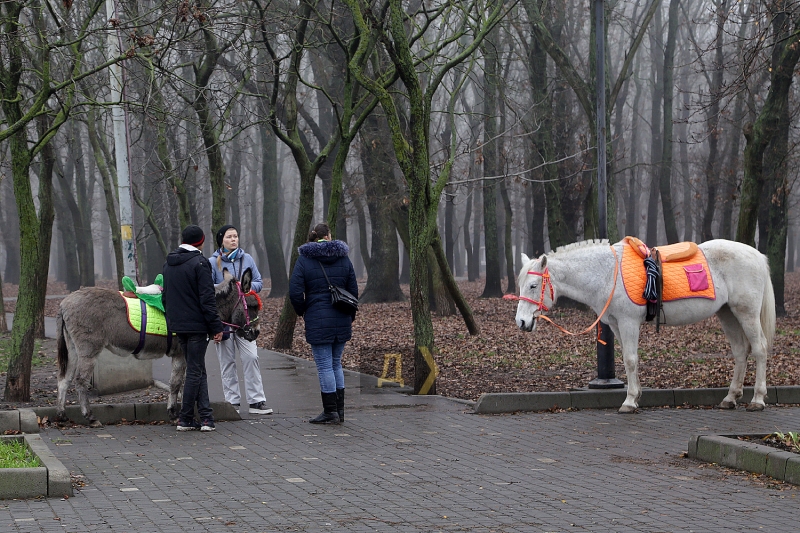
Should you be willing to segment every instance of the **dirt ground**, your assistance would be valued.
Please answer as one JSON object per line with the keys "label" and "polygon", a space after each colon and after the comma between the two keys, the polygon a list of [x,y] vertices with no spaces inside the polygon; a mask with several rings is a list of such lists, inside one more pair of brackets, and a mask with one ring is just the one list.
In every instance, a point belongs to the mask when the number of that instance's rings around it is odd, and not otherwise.
{"label": "dirt ground", "polygon": [[[584,386],[596,376],[595,340],[592,334],[570,338],[548,324],[541,324],[533,334],[520,331],[514,324],[516,304],[499,298],[480,299],[483,282],[460,282],[481,329],[480,335],[470,336],[460,316],[434,317],[438,369],[437,392],[445,396],[475,400],[484,392],[561,391]],[[643,386],[654,388],[683,388],[728,387],[732,372],[732,361],[728,344],[715,317],[694,325],[676,328],[662,327],[658,334],[651,324],[643,326],[640,342],[640,377]],[[384,375],[384,361],[389,361],[386,377],[395,377],[394,354],[400,354],[402,379],[407,386],[413,384],[413,335],[410,308],[408,301],[390,304],[362,304],[344,358],[346,368],[380,376]],[[786,277],[785,304],[787,315],[778,318],[774,348],[768,364],[768,385],[797,385],[800,381],[800,273],[788,273]],[[19,405],[0,400],[1,409],[56,404],[55,340],[45,339],[37,347],[31,382],[31,401]],[[270,348],[283,299],[263,298],[262,332],[257,342],[261,347]],[[152,387],[144,390],[93,398],[92,402],[166,402],[165,390]],[[556,309],[550,316],[559,324],[572,331],[582,330],[595,319],[591,313],[573,309]],[[295,342],[289,354],[311,359],[310,347],[305,343],[303,321],[299,318],[295,332]],[[48,286],[49,295],[67,294],[63,284],[53,283]],[[46,315],[56,316],[59,299],[47,300]],[[624,381],[625,374],[617,344],[616,376]],[[2,351],[8,340],[8,334],[0,334],[0,369],[5,369]],[[750,360],[745,385],[752,385],[755,365]],[[16,286],[6,284],[3,288],[5,297],[16,296]],[[5,371],[0,374],[0,391],[5,389]],[[5,302],[5,312],[13,312],[14,302]],[[114,283],[106,281],[102,285],[112,287]]]}

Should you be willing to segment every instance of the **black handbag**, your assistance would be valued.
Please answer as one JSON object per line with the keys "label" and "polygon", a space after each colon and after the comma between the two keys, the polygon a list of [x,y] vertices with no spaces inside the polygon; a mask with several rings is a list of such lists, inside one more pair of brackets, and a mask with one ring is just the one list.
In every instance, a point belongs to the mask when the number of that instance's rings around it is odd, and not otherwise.
{"label": "black handbag", "polygon": [[319,262],[325,276],[331,295],[331,302],[333,307],[343,313],[350,315],[354,315],[358,310],[358,298],[343,288],[338,286],[332,285],[329,279],[322,263],[318,261]]}

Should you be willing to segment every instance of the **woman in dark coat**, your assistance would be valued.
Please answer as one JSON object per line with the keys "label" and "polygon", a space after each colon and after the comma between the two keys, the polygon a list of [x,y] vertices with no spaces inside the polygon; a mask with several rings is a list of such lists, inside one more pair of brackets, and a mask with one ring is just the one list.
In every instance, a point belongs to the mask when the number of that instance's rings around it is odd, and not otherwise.
{"label": "woman in dark coat", "polygon": [[358,298],[358,287],[353,266],[348,256],[349,248],[343,241],[331,240],[329,227],[325,224],[317,224],[309,235],[309,242],[299,247],[299,256],[292,273],[290,285],[290,299],[296,313],[304,318],[306,340],[311,346],[318,372],[324,412],[308,422],[319,424],[338,424],[344,421],[344,376],[341,360],[346,341],[350,340],[355,313],[350,315],[333,308],[326,273],[331,285],[340,286]]}

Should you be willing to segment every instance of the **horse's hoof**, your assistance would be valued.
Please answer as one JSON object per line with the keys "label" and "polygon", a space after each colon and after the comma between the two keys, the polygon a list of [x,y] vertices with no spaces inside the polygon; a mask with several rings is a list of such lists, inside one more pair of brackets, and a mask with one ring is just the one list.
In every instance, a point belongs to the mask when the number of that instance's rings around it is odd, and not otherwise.
{"label": "horse's hoof", "polygon": [[104,426],[101,422],[95,419],[90,422],[89,427],[94,428],[103,428]]}
{"label": "horse's hoof", "polygon": [[638,408],[636,407],[626,405],[622,405],[619,410],[618,413],[623,414],[633,414],[638,412]]}
{"label": "horse's hoof", "polygon": [[747,406],[746,410],[750,412],[757,412],[762,411],[766,408],[764,404],[756,403],[751,403]]}
{"label": "horse's hoof", "polygon": [[721,409],[735,409],[737,406],[736,402],[732,401],[724,400],[717,406]]}

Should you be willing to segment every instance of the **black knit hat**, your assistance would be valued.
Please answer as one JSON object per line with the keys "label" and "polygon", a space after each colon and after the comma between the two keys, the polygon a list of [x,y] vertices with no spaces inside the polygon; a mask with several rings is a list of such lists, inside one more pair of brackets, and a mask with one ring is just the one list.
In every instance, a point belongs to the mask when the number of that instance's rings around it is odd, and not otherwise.
{"label": "black knit hat", "polygon": [[203,243],[205,238],[203,230],[199,226],[195,225],[188,225],[182,232],[181,236],[183,244],[188,244],[195,247],[200,247]]}
{"label": "black knit hat", "polygon": [[226,233],[230,229],[235,229],[238,234],[238,229],[232,225],[224,225],[217,231],[216,236],[216,242],[217,248],[221,248],[223,239]]}

